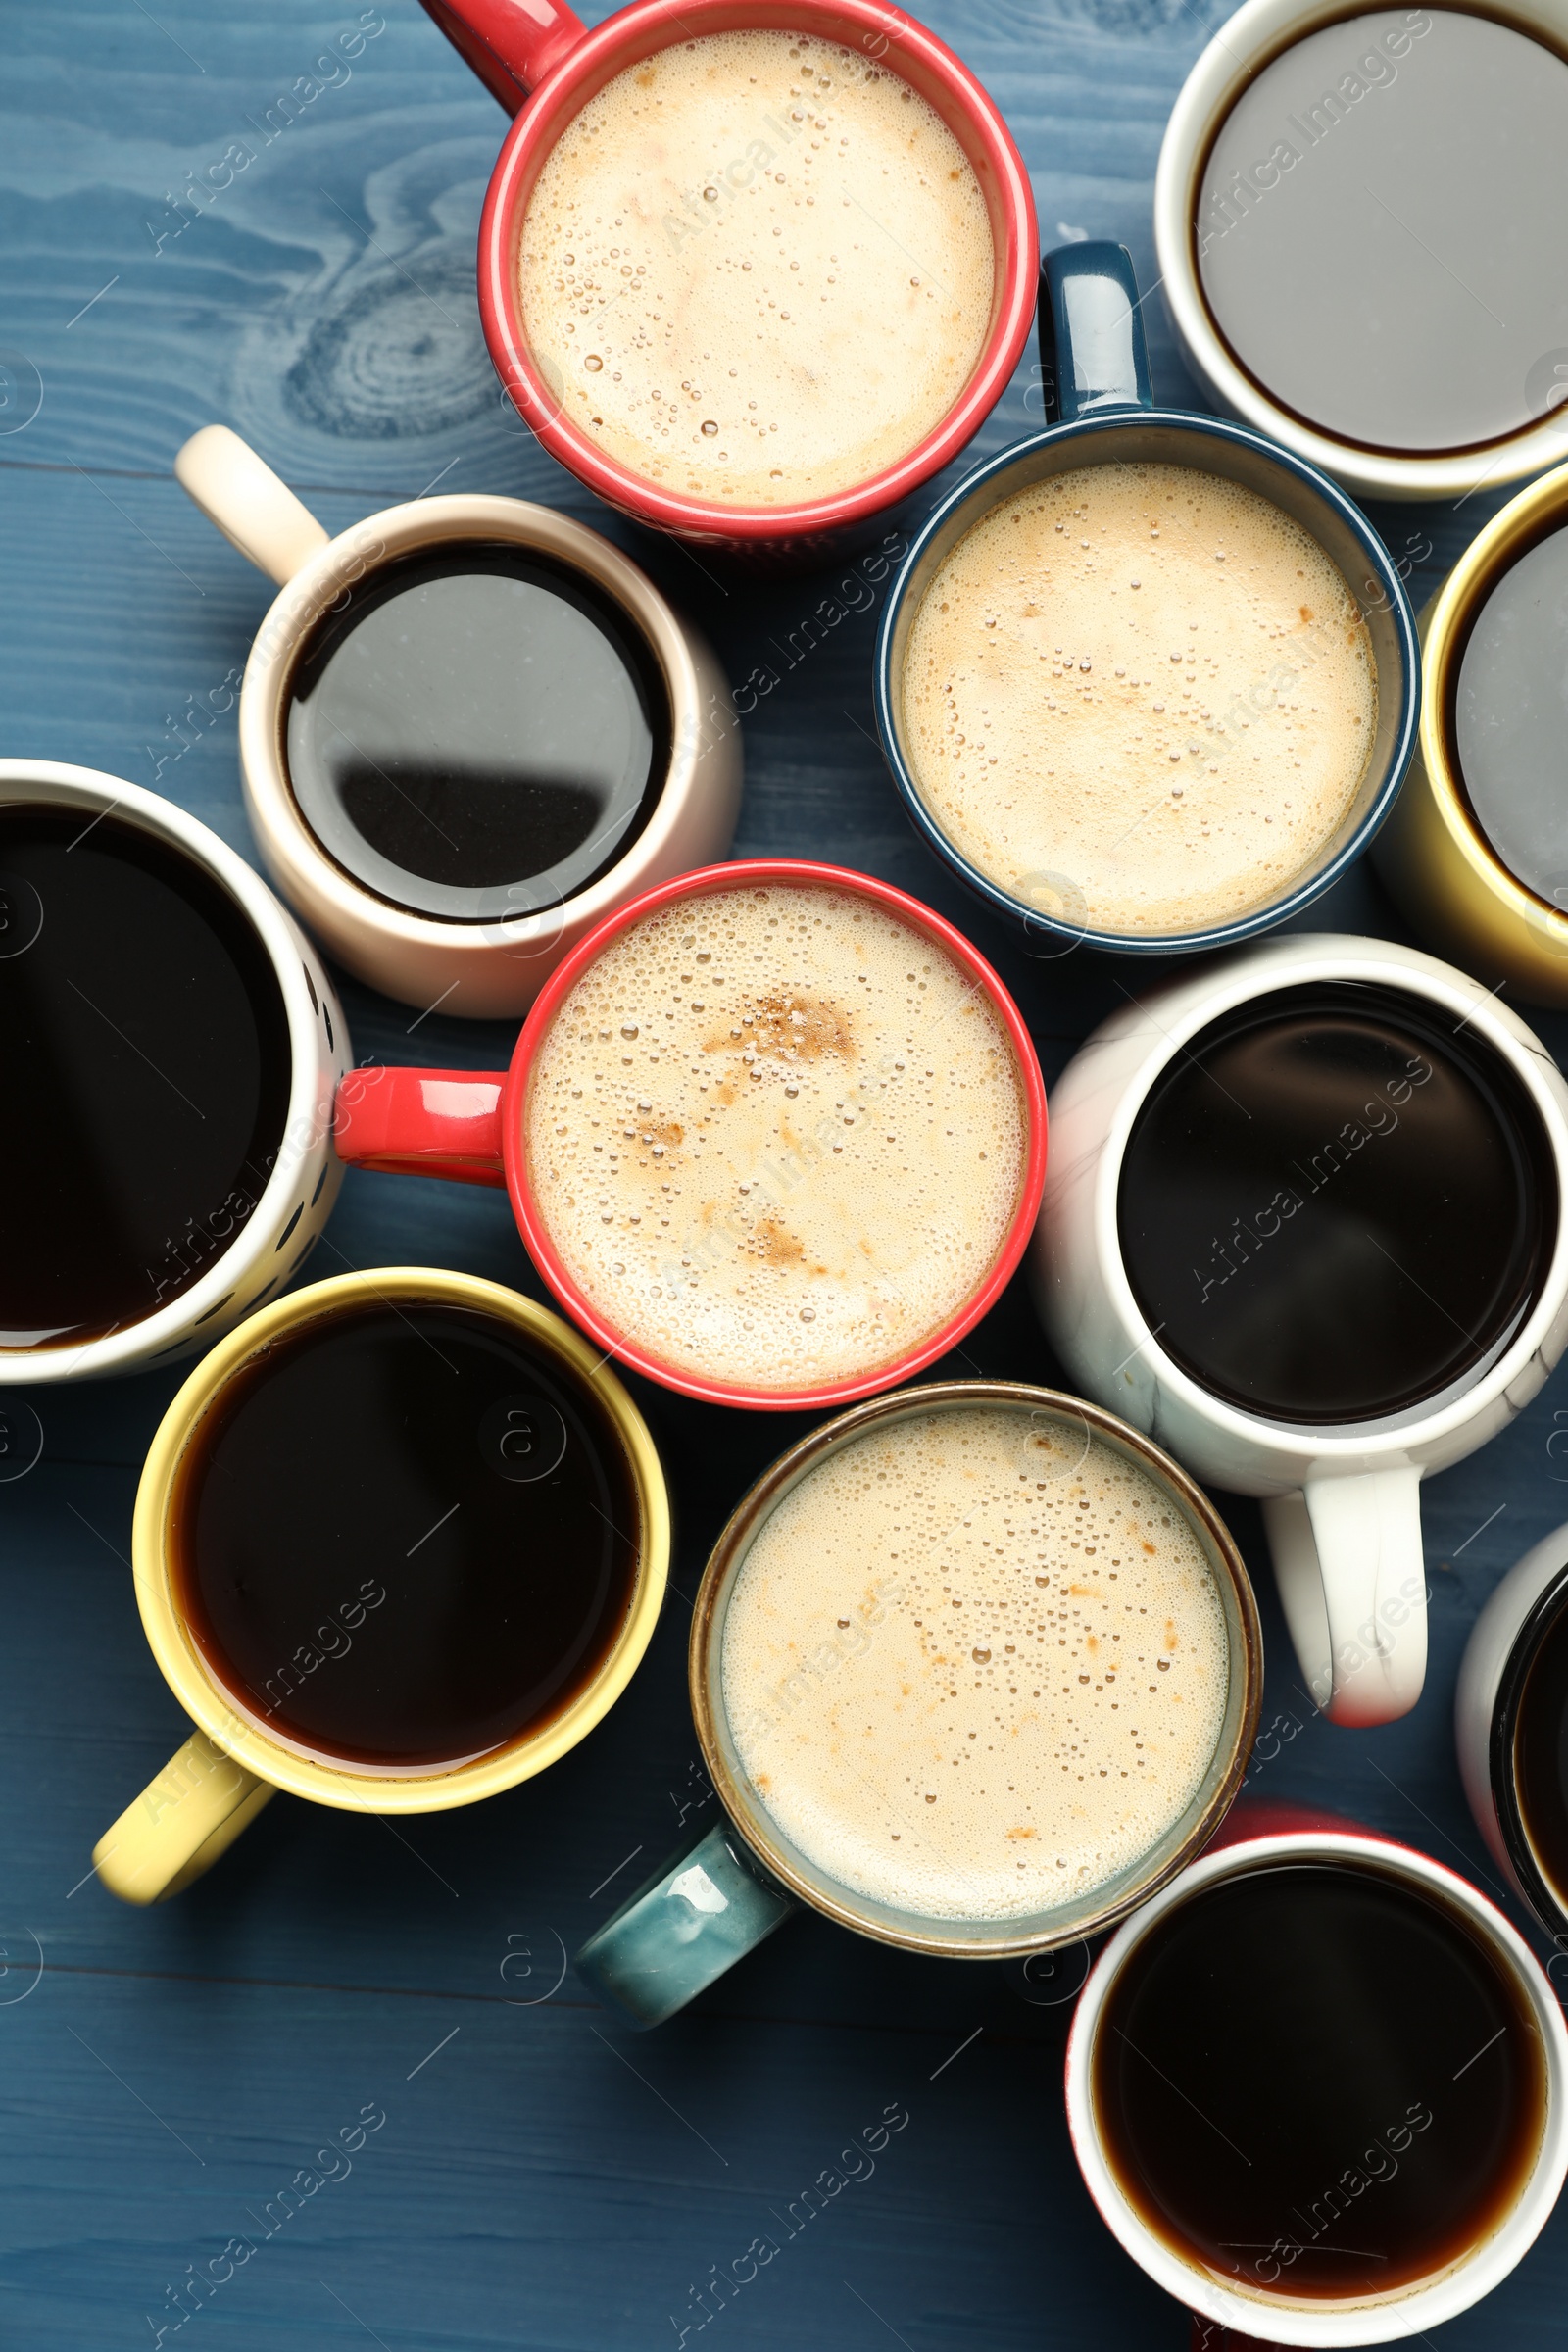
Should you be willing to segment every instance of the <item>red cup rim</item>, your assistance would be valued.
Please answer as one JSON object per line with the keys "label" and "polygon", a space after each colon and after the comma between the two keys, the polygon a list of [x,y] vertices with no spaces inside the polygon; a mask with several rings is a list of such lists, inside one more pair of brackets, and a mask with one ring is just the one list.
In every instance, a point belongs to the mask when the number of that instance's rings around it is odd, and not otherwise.
{"label": "red cup rim", "polygon": [[[1005,389],[1034,320],[1038,265],[1038,228],[1030,178],[1002,115],[973,74],[927,27],[877,0],[684,0],[677,14],[668,0],[634,0],[589,33],[543,80],[518,114],[498,157],[487,191],[479,236],[479,304],[486,340],[504,384],[543,446],[610,504],[658,528],[728,542],[754,543],[840,531],[896,505],[961,454]],[[675,495],[618,464],[568,419],[533,365],[521,319],[514,262],[522,211],[564,116],[584,105],[583,83],[599,87],[623,66],[689,31],[698,20],[706,32],[768,24],[840,36],[847,28],[859,46],[876,41],[913,86],[932,85],[956,101],[974,149],[994,178],[992,227],[1001,255],[1002,293],[975,368],[958,400],[933,431],[894,466],[844,492],[793,507],[745,508]]]}
{"label": "red cup rim", "polygon": [[[905,1384],[952,1348],[998,1300],[1022,1257],[1035,1222],[1044,1187],[1047,1152],[1047,1095],[1032,1040],[1015,1004],[999,975],[964,936],[925,905],[876,878],[828,864],[788,858],[757,858],[705,867],[657,886],[607,916],[553,973],[528,1015],[514,1048],[500,1106],[503,1158],[509,1196],[530,1258],[565,1313],[618,1362],[672,1391],[704,1401],[760,1410],[813,1411],[843,1405]],[[1005,1237],[985,1279],[955,1315],[905,1356],[859,1375],[808,1390],[765,1390],[705,1379],[646,1352],[624,1339],[583,1295],[558,1253],[530,1194],[522,1141],[525,1093],[534,1059],[564,999],[602,950],[643,916],[675,901],[752,885],[816,886],[842,890],[866,898],[927,937],[984,988],[1012,1045],[1025,1105],[1028,1141],[1017,1204]]]}

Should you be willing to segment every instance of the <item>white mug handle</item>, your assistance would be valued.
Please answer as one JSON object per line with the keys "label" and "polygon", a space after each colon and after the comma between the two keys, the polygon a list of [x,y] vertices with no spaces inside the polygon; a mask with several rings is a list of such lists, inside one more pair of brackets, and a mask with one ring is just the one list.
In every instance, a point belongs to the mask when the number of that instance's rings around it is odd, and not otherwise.
{"label": "white mug handle", "polygon": [[1367,1726],[1396,1719],[1414,1707],[1423,1687],[1427,1649],[1426,1588],[1419,1502],[1420,1468],[1407,1466],[1308,1481],[1304,1490],[1265,1499],[1262,1508],[1284,1612],[1313,1702],[1332,1720],[1346,1726]]}
{"label": "white mug handle", "polygon": [[239,436],[223,425],[209,425],[188,439],[175,456],[174,475],[197,506],[233,545],[278,585],[283,587],[316,552],[328,543],[329,534],[288,487]]}

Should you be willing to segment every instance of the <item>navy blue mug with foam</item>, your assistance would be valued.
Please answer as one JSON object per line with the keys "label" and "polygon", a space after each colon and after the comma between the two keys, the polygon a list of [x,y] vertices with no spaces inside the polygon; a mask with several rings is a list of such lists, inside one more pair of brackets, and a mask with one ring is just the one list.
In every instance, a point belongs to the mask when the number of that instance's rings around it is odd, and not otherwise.
{"label": "navy blue mug with foam", "polygon": [[[885,755],[914,825],[972,892],[1022,930],[1033,953],[1050,956],[1079,944],[1132,953],[1185,953],[1235,945],[1298,913],[1330,887],[1370,842],[1398,793],[1414,749],[1420,710],[1420,655],[1410,604],[1390,556],[1365,515],[1328,476],[1241,424],[1154,405],[1132,260],[1122,245],[1088,240],[1053,252],[1043,261],[1039,331],[1049,430],[989,460],[956,488],[923,524],[895,581],[879,631],[874,687],[877,721]],[[918,785],[906,739],[904,676],[910,632],[928,585],[961,539],[989,513],[1020,491],[1075,469],[1122,463],[1187,467],[1256,493],[1304,530],[1335,565],[1366,622],[1378,700],[1372,745],[1356,790],[1333,834],[1277,891],[1233,915],[1182,929],[1124,931],[1098,927],[1080,884],[1049,862],[1006,883],[988,873],[952,838]],[[1129,766],[1129,799],[1143,780]]]}

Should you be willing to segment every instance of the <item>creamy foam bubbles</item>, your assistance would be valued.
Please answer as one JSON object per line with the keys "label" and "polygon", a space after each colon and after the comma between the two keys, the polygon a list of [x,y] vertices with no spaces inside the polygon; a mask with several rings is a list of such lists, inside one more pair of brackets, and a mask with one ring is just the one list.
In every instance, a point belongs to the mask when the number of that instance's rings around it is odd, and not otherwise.
{"label": "creamy foam bubbles", "polygon": [[1196,929],[1265,905],[1319,863],[1350,810],[1370,757],[1378,709],[1370,635],[1342,574],[1308,532],[1255,492],[1190,467],[1107,464],[1061,473],[1001,502],[958,542],[927,586],[909,635],[903,680],[904,736],[915,783],[937,822],[964,857],[1013,896],[1092,929],[1155,934]]}
{"label": "creamy foam bubbles", "polygon": [[1190,1524],[1154,1480],[1084,1430],[1022,1407],[953,1405],[871,1429],[815,1464],[765,1519],[736,1576],[722,1632],[722,1690],[740,1760],[765,1811],[807,1858],[849,1889],[895,1908],[953,1920],[1025,1917],[1088,1895],[1152,1850],[1200,1789],[1222,1730],[1228,1690],[1228,1643],[1222,1596]]}
{"label": "creamy foam bubbles", "polygon": [[961,1308],[992,1267],[1015,1213],[1026,1155],[1025,1108],[1013,1048],[988,997],[939,947],[856,893],[790,885],[716,891],[648,914],[612,942],[568,993],[540,1048],[525,1112],[528,1173],[542,1218],[574,1282],[624,1337],[672,1367],[763,1390],[796,1391],[851,1377],[902,1357]]}
{"label": "creamy foam bubbles", "polygon": [[727,505],[766,507],[820,498],[864,482],[900,460],[939,424],[971,376],[989,326],[996,266],[985,203],[973,170],[941,117],[895,73],[818,38],[761,29],[703,35],[626,69],[583,108],[558,140],[527,205],[520,243],[519,289],[526,339],[571,419],[612,457],[657,484]]}

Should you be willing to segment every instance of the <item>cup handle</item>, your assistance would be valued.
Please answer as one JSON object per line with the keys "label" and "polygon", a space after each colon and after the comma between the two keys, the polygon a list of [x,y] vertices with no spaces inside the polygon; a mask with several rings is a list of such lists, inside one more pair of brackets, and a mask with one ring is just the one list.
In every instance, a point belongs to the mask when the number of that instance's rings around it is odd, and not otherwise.
{"label": "cup handle", "polygon": [[334,1107],[334,1143],[340,1157],[349,1164],[494,1187],[505,1187],[500,1105],[507,1074],[376,1066],[351,1072],[339,1082]]}
{"label": "cup handle", "polygon": [[1038,324],[1044,405],[1048,422],[1066,423],[1109,411],[1152,408],[1153,396],[1134,266],[1128,249],[1112,241],[1086,240],[1053,250],[1043,260]]}
{"label": "cup handle", "polygon": [[664,2022],[758,1945],[800,1907],[794,1897],[762,1871],[728,1823],[720,1823],[673,1856],[604,1924],[575,1954],[572,1967],[591,1989],[638,2031]]}
{"label": "cup handle", "polygon": [[145,1907],[179,1893],[220,1856],[275,1792],[273,1787],[251,1773],[198,1731],[97,1842],[93,1850],[93,1867],[107,1889],[121,1900]]}
{"label": "cup handle", "polygon": [[1365,1727],[1398,1718],[1413,1708],[1422,1690],[1427,1655],[1426,1585],[1419,1503],[1419,1468],[1405,1466],[1308,1482],[1303,1490],[1264,1500],[1263,1514],[1285,1615],[1313,1700],[1333,1722]]}
{"label": "cup handle", "polygon": [[562,0],[422,0],[428,15],[507,112],[515,117],[531,91],[586,37],[587,27]]}
{"label": "cup handle", "polygon": [[199,508],[238,551],[281,587],[321,548],[328,544],[329,534],[288,487],[239,436],[223,425],[209,425],[187,440],[174,458],[176,479]]}

